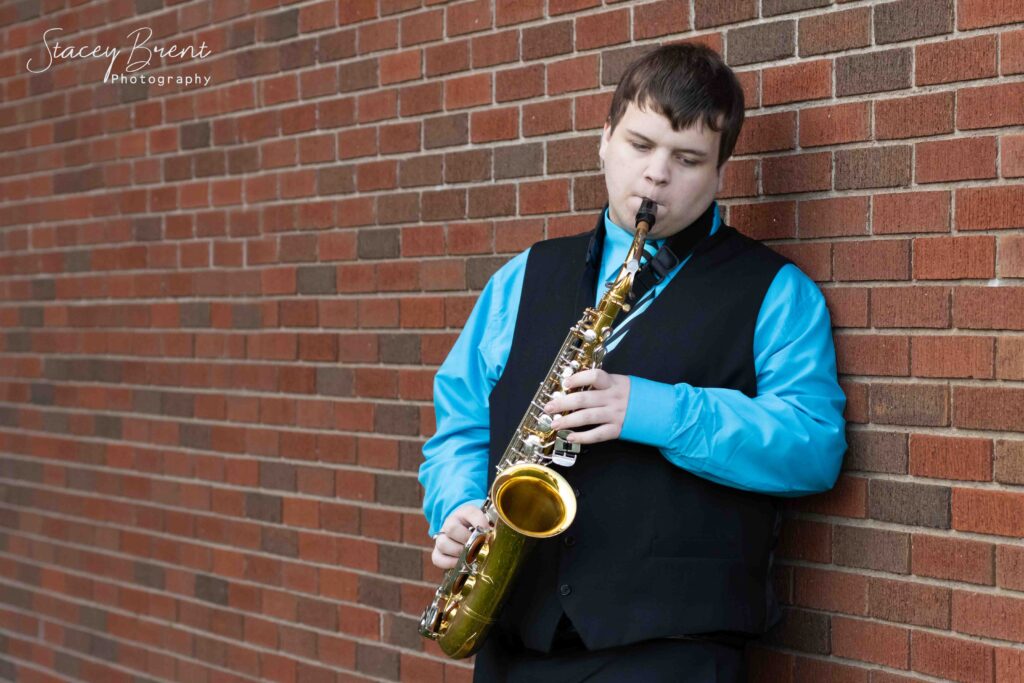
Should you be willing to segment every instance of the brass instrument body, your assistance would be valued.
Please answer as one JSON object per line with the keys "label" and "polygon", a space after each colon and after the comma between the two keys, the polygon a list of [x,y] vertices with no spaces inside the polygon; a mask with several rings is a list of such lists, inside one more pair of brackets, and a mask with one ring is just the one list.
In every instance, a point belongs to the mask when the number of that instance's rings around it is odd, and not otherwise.
{"label": "brass instrument body", "polygon": [[436,641],[447,656],[457,659],[468,657],[478,650],[511,591],[512,584],[536,539],[555,537],[570,526],[576,514],[576,497],[565,478],[547,465],[552,462],[571,466],[575,454],[564,451],[567,432],[555,432],[551,427],[552,418],[542,408],[554,395],[569,393],[562,383],[573,373],[600,367],[604,354],[604,344],[620,311],[629,310],[627,299],[640,261],[646,236],[653,223],[653,208],[647,211],[651,221],[639,220],[648,204],[646,199],[638,216],[634,238],[622,267],[595,309],[589,307],[571,329],[497,466],[497,474],[482,509],[491,521],[494,528],[473,530],[456,564],[448,570],[418,625],[421,635]]}

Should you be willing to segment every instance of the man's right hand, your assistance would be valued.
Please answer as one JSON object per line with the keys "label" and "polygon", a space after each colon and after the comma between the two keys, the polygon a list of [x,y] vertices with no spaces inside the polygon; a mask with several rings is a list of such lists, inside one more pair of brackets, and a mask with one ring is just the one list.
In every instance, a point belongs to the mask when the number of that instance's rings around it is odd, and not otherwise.
{"label": "man's right hand", "polygon": [[476,503],[471,502],[462,505],[454,510],[444,522],[435,540],[435,546],[431,556],[432,563],[437,567],[443,569],[450,569],[456,565],[464,547],[471,534],[473,528],[490,529],[491,525],[487,517]]}

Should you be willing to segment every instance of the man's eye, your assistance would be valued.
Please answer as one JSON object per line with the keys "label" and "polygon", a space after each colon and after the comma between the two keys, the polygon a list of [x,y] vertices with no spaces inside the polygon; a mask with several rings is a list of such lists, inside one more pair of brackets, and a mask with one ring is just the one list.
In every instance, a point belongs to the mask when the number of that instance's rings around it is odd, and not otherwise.
{"label": "man's eye", "polygon": [[696,160],[683,157],[679,157],[678,160],[682,165],[687,166],[696,166],[699,162]]}
{"label": "man's eye", "polygon": [[635,142],[631,143],[634,148],[641,151],[649,149],[649,146],[645,144],[641,143],[640,143]]}

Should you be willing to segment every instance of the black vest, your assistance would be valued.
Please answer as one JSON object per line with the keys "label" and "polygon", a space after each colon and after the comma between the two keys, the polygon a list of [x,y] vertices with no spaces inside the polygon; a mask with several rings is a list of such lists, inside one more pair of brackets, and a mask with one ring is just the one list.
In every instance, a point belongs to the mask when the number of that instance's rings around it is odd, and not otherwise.
{"label": "black vest", "polygon": [[[584,447],[573,468],[556,468],[577,491],[578,511],[572,526],[558,537],[537,542],[500,617],[498,628],[535,650],[548,651],[559,619],[567,615],[590,650],[661,637],[725,631],[757,634],[766,631],[780,616],[769,577],[780,517],[776,498],[711,483],[670,463],[656,448],[629,441],[616,440]],[[609,373],[632,375],[664,383],[736,389],[753,398],[757,391],[753,354],[754,327],[766,291],[787,259],[723,224],[715,233],[698,244],[692,257],[632,325],[601,366]],[[585,269],[590,233],[535,243],[529,253],[512,347],[504,372],[490,395],[490,453],[488,486],[493,480],[496,465],[569,330],[595,298],[595,269]],[[594,230],[604,230],[602,213]]]}

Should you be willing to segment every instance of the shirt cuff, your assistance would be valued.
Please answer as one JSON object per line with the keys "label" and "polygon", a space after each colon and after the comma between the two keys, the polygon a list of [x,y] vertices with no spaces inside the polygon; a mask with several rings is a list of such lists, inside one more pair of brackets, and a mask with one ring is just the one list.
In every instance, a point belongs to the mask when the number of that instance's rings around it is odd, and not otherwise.
{"label": "shirt cuff", "polygon": [[677,411],[677,398],[674,385],[654,381],[630,375],[630,393],[620,438],[626,440],[661,448],[665,448],[670,444],[675,428],[676,415],[686,411]]}
{"label": "shirt cuff", "polygon": [[[441,522],[442,526],[448,515],[449,515],[457,508],[468,503],[472,503],[481,508],[486,501],[486,498],[481,498],[462,502],[456,505],[449,510]],[[436,530],[428,530],[429,538],[436,539],[440,532],[440,527]]]}

